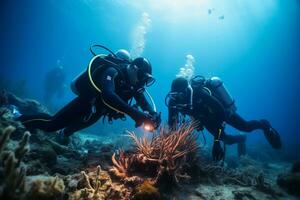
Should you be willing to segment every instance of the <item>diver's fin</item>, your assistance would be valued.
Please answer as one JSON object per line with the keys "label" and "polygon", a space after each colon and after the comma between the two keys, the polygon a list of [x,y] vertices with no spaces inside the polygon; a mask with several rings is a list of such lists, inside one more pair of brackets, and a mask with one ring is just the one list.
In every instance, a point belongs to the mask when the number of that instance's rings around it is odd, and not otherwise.
{"label": "diver's fin", "polygon": [[274,128],[270,127],[269,129],[264,131],[264,134],[266,138],[272,147],[272,148],[277,149],[281,149],[282,147],[281,139],[279,134]]}
{"label": "diver's fin", "polygon": [[261,120],[261,121],[266,127],[264,131],[264,134],[267,140],[274,149],[281,149],[282,147],[281,139],[279,134],[270,124],[267,120]]}

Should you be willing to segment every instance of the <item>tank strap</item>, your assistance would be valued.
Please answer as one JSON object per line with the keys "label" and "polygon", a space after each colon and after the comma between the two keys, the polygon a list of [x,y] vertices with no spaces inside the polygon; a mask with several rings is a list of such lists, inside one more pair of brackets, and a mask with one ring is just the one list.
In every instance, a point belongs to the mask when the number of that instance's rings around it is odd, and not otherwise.
{"label": "tank strap", "polygon": [[211,97],[212,93],[210,89],[206,87],[204,87],[202,88],[208,92]]}
{"label": "tank strap", "polygon": [[[124,76],[120,66],[117,64],[107,59],[105,59],[106,55],[102,54],[101,54],[94,56],[91,60],[88,66],[87,73],[88,71],[88,78],[91,84],[95,90],[101,93],[102,92],[101,90],[96,84],[94,80],[92,74],[93,76],[92,66],[95,60],[100,58],[101,59],[108,64],[109,64],[117,70],[119,74],[123,77]],[[105,65],[101,65],[101,66],[96,69],[98,69],[103,66]]]}
{"label": "tank strap", "polygon": [[87,69],[88,73],[88,77],[90,82],[94,88],[96,90],[101,93],[102,92],[101,90],[95,83],[92,76],[92,65],[93,63],[96,59],[102,57],[100,56],[105,56],[101,54],[100,55],[94,56],[91,60],[88,66],[88,71]]}
{"label": "tank strap", "polygon": [[[95,60],[95,59],[100,58],[102,59],[109,64],[110,64],[120,73],[121,77],[123,74],[121,70],[121,67],[117,64],[113,63],[113,62],[106,59],[105,58],[106,55],[102,54],[101,54],[93,57],[90,62],[87,70],[88,76],[88,78],[91,84],[94,88],[94,89],[100,93],[102,93],[101,89],[98,87],[93,79],[92,72],[92,65]],[[110,105],[106,102],[105,102],[103,98],[101,98],[102,102],[111,109],[119,113],[124,114],[126,114],[125,113]]]}
{"label": "tank strap", "polygon": [[85,121],[83,122],[88,122],[91,118],[97,111],[95,103],[96,103],[96,98],[93,98],[90,103],[91,105],[91,109],[89,113],[85,116],[83,120]]}

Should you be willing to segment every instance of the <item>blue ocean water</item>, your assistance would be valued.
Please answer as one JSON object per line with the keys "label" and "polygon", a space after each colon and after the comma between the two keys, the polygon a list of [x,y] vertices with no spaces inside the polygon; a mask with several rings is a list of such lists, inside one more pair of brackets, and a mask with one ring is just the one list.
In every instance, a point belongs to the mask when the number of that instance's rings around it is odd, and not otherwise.
{"label": "blue ocean water", "polygon": [[[6,77],[12,84],[16,84],[24,80],[28,98],[33,98],[41,101],[44,93],[43,85],[45,74],[59,64],[63,66],[67,76],[67,85],[77,75],[85,69],[92,56],[89,50],[90,45],[96,43],[105,45],[114,51],[120,48],[132,49],[136,39],[135,30],[143,25],[143,13],[147,15],[148,23],[143,31],[142,46],[142,55],[149,59],[153,67],[153,73],[157,81],[149,90],[163,116],[163,121],[166,121],[167,111],[164,101],[165,96],[169,90],[171,82],[185,62],[186,55],[191,54],[195,59],[195,74],[221,77],[231,94],[235,98],[239,113],[247,119],[258,119],[265,118],[270,120],[275,128],[281,133],[285,148],[299,145],[300,121],[300,99],[299,74],[300,60],[299,56],[300,44],[300,2],[296,0],[268,0],[264,1],[256,0],[249,1],[231,0],[186,0],[152,0],[75,0],[49,0],[45,1],[33,0],[3,0],[1,4],[1,25],[0,38],[1,42],[0,57],[1,76]],[[54,100],[57,110],[75,97],[68,87],[63,98]],[[265,141],[260,132],[255,132],[248,137],[249,142]],[[110,125],[100,125],[107,131],[114,128]],[[121,125],[134,127],[132,121]],[[228,130],[237,133],[233,128]]]}

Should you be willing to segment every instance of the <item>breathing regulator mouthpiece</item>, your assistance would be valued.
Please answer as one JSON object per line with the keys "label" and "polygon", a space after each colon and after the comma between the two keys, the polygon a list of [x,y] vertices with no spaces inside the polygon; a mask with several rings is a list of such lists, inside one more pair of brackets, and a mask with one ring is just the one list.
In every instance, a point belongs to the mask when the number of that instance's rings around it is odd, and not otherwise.
{"label": "breathing regulator mouthpiece", "polygon": [[192,109],[193,103],[193,89],[191,85],[188,80],[182,78],[178,78],[174,80],[172,84],[172,88],[165,98],[165,104],[168,108],[170,105],[170,101],[173,101],[174,105],[174,107],[178,108],[187,109]]}

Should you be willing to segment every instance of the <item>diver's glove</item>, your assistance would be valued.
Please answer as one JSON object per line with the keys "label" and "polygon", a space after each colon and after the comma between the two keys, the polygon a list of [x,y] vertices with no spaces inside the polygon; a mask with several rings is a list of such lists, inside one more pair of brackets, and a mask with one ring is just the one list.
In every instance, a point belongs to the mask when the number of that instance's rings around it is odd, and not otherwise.
{"label": "diver's glove", "polygon": [[204,126],[202,122],[198,121],[197,121],[196,125],[196,129],[199,133],[199,131],[203,131],[204,130]]}
{"label": "diver's glove", "polygon": [[225,154],[223,148],[221,147],[220,140],[215,140],[213,146],[212,152],[213,160],[215,161],[219,161],[223,159],[224,159]]}
{"label": "diver's glove", "polygon": [[153,113],[150,113],[152,119],[154,123],[153,129],[155,130],[160,126],[161,122],[161,112],[159,113],[155,112],[151,112]]}
{"label": "diver's glove", "polygon": [[132,115],[132,118],[135,122],[135,127],[139,127],[140,126],[144,123],[144,124],[148,124],[150,126],[155,127],[155,122],[153,120],[151,115],[147,113],[141,112],[137,110],[138,111],[133,114],[135,115]]}

